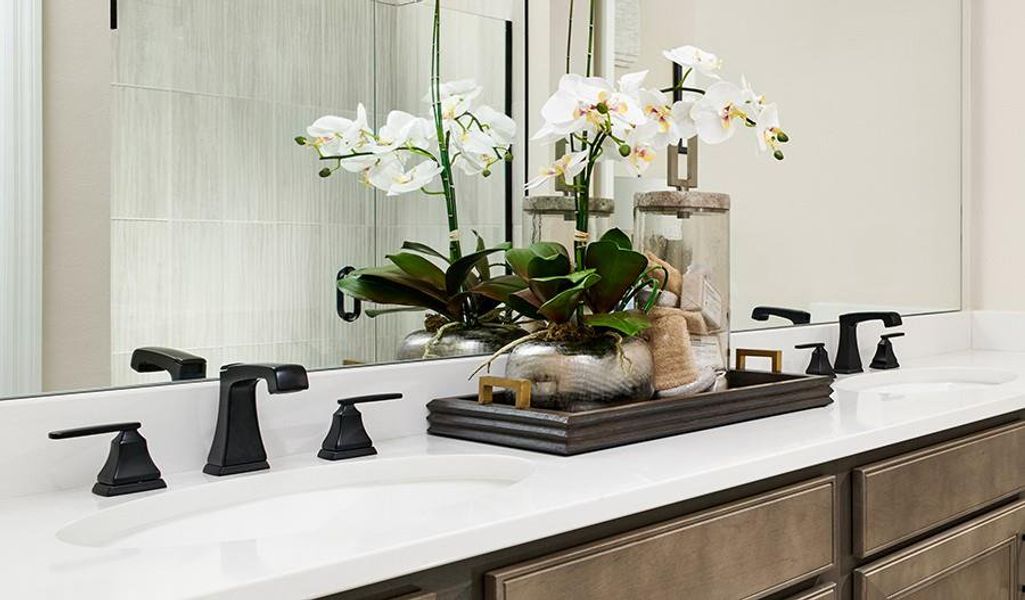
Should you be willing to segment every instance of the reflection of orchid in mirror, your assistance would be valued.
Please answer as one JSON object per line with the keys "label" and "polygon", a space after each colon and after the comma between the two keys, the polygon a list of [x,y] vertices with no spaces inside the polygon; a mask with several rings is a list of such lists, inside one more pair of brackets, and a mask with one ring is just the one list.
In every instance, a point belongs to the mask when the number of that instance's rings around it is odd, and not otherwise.
{"label": "reflection of orchid in mirror", "polygon": [[[314,122],[307,130],[307,136],[297,138],[298,143],[314,148],[323,160],[333,161],[334,166],[321,169],[321,176],[326,177],[340,169],[361,174],[361,181],[392,196],[420,190],[428,194],[443,195],[444,189],[428,190],[444,169],[435,126],[429,119],[396,110],[389,113],[383,126],[375,133],[367,121],[365,109],[361,103],[357,108],[357,118],[352,120],[336,116],[324,116]],[[483,91],[472,79],[440,84],[441,128],[445,136],[452,166],[458,166],[465,174],[489,176],[493,165],[510,157],[510,148],[516,133],[516,126],[511,118],[486,105],[474,107],[473,102]],[[431,102],[430,92],[425,101]]]}

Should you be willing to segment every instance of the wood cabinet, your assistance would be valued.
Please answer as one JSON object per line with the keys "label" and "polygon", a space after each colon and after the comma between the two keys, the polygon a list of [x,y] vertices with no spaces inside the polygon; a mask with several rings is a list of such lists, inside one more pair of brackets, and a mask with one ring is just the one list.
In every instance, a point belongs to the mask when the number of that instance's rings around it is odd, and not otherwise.
{"label": "wood cabinet", "polygon": [[692,598],[707,600],[763,597],[829,570],[834,564],[835,479],[829,476],[702,513],[632,532],[488,573],[485,578],[485,598],[492,600],[616,600],[631,598],[650,600]]}
{"label": "wood cabinet", "polygon": [[1020,598],[1021,591],[1020,580],[1022,535],[1025,530],[1025,502],[1016,502],[880,560],[855,570],[855,599],[860,600],[1010,600]]}
{"label": "wood cabinet", "polygon": [[852,475],[853,488],[854,552],[857,557],[867,557],[980,509],[1001,499],[1012,497],[1025,490],[1025,424],[1018,423],[984,432],[854,469]]}
{"label": "wood cabinet", "polygon": [[827,585],[819,587],[813,589],[788,598],[787,600],[839,600],[838,587],[834,584],[827,584]]}

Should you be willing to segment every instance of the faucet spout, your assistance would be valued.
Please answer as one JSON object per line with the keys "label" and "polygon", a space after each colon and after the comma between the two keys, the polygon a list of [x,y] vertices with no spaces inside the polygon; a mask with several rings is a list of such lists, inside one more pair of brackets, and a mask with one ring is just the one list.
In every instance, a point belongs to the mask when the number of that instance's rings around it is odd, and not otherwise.
{"label": "faucet spout", "polygon": [[259,381],[265,380],[270,394],[298,392],[308,388],[307,373],[301,365],[278,364],[231,364],[221,368],[219,408],[214,437],[208,457],[208,462],[203,471],[208,474],[220,476],[241,473],[269,468],[259,425],[256,403],[256,388]]}
{"label": "faucet spout", "polygon": [[881,321],[887,328],[902,325],[902,319],[899,313],[890,311],[880,311],[876,312],[861,312],[844,314],[839,316],[839,325],[840,331],[834,371],[840,374],[850,374],[863,372],[857,336],[857,325],[863,322],[877,320]]}

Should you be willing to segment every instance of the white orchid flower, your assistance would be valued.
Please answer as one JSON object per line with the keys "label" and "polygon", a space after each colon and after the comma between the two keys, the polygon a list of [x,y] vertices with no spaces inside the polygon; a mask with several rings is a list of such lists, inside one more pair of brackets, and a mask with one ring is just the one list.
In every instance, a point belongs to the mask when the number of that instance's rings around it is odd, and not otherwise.
{"label": "white orchid flower", "polygon": [[453,144],[459,153],[455,164],[461,168],[467,175],[478,175],[489,171],[491,166],[499,161],[499,156],[496,152],[494,140],[487,132],[476,129],[470,129],[453,137]]}
{"label": "white orchid flower", "polygon": [[306,130],[311,138],[309,143],[319,150],[321,156],[339,156],[361,151],[372,139],[372,131],[369,129],[365,107],[361,102],[357,107],[357,116],[355,120],[334,116],[327,116],[319,118]]}
{"label": "white orchid flower", "polygon": [[649,71],[645,70],[640,72],[630,73],[622,76],[617,83],[618,90],[622,93],[638,96],[642,90],[641,86]]}
{"label": "white orchid flower", "polygon": [[758,117],[756,130],[757,134],[757,139],[760,150],[764,152],[770,149],[778,160],[785,158],[779,145],[789,139],[780,127],[779,113],[777,104],[770,104],[765,106]]}
{"label": "white orchid flower", "polygon": [[756,118],[767,105],[765,96],[757,93],[753,89],[746,77],[742,76],[741,81],[742,95],[743,101],[746,107],[745,110],[749,116]]}
{"label": "white orchid flower", "polygon": [[[595,77],[584,77],[574,74],[566,74],[560,80],[558,89],[546,102],[541,111],[545,123],[532,139],[537,140],[551,139],[586,131],[595,132],[606,128],[610,120],[614,127],[630,127],[644,122],[645,118],[636,99],[630,94],[616,89],[606,79]],[[632,75],[626,82],[626,86],[639,85]]]}
{"label": "white orchid flower", "polygon": [[[450,123],[471,109],[473,101],[484,91],[473,79],[463,79],[443,83],[439,86],[442,118],[446,123]],[[432,93],[428,91],[423,100],[429,104],[433,104]]]}
{"label": "white orchid flower", "polygon": [[715,54],[704,51],[691,45],[686,45],[677,48],[663,51],[663,56],[667,59],[687,69],[692,69],[708,77],[715,79],[720,79],[718,72],[721,68],[722,62]]}
{"label": "white orchid flower", "polygon": [[426,147],[434,136],[433,129],[427,120],[402,111],[394,110],[389,113],[385,125],[379,130],[376,142],[373,146],[372,151],[378,153],[390,152],[400,147],[408,145],[421,148]]}
{"label": "white orchid flower", "polygon": [[567,184],[572,184],[574,178],[586,167],[588,155],[587,151],[579,151],[581,152],[568,153],[557,160],[550,166],[542,169],[540,175],[526,184],[525,189],[530,190],[538,187],[548,181],[557,177],[562,176]]}
{"label": "white orchid flower", "polygon": [[515,121],[511,117],[486,105],[482,105],[474,110],[474,116],[484,128],[486,133],[494,143],[493,146],[507,146],[514,143],[517,129]]}
{"label": "white orchid flower", "polygon": [[738,120],[745,120],[747,116],[743,109],[743,94],[741,89],[734,84],[727,82],[717,82],[708,88],[705,94],[691,109],[691,117],[694,121],[697,134],[703,142],[711,144],[721,143],[731,138],[735,133]]}
{"label": "white orchid flower", "polygon": [[386,192],[388,196],[394,196],[418,190],[431,183],[441,171],[441,167],[433,160],[424,160],[407,172],[401,160],[395,154],[387,154],[378,159],[376,163],[364,171],[364,182],[376,188]]}
{"label": "white orchid flower", "polygon": [[[657,156],[655,145],[661,145],[659,130],[659,125],[653,121],[649,122],[637,127],[625,138],[623,144],[615,155],[620,157],[632,174],[639,177],[646,171]],[[629,152],[625,153],[628,148]]]}
{"label": "white orchid flower", "polygon": [[654,143],[658,145],[671,145],[693,136],[696,130],[690,114],[694,101],[689,99],[672,102],[667,95],[658,90],[642,90],[640,97],[643,113],[656,127],[656,139]]}

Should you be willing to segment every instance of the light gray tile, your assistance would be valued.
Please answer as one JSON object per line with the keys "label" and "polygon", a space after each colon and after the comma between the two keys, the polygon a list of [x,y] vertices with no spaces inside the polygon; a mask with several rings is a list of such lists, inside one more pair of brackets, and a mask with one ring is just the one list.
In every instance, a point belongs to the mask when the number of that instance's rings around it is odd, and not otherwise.
{"label": "light gray tile", "polygon": [[226,281],[222,249],[223,225],[218,222],[173,222],[171,226],[170,299],[168,310],[169,330],[168,345],[179,348],[217,347],[222,343],[224,338],[222,313],[224,304],[223,292]]}
{"label": "light gray tile", "polygon": [[171,217],[177,219],[221,219],[225,214],[225,181],[224,174],[226,157],[233,149],[224,134],[227,101],[222,98],[184,93],[173,93],[171,99],[172,126],[171,131],[172,161],[168,168],[170,172],[170,203]]}
{"label": "light gray tile", "polygon": [[273,104],[263,101],[231,98],[227,100],[222,139],[224,157],[224,194],[225,200],[224,219],[234,221],[255,221],[270,222],[277,221],[282,209],[292,198],[288,195],[282,194],[279,187],[282,179],[281,172],[288,167],[282,165],[279,148],[290,144],[290,150],[295,154],[301,154],[301,148],[287,138],[279,141],[275,136],[275,108]]}
{"label": "light gray tile", "polygon": [[223,259],[223,345],[228,346],[251,345],[274,342],[275,327],[273,321],[278,311],[275,289],[281,285],[287,285],[287,274],[275,270],[274,243],[274,224],[224,222],[221,252]]}
{"label": "light gray tile", "polygon": [[[358,102],[363,102],[369,112],[374,110],[374,70],[379,64],[379,58],[375,53],[375,35],[383,29],[375,26],[375,2],[371,0],[324,0],[324,28],[322,49],[323,55],[323,85],[316,103],[322,106],[332,106],[354,110]],[[378,69],[378,74],[390,72]]]}
{"label": "light gray tile", "polygon": [[113,277],[111,295],[112,353],[130,352],[140,346],[167,345],[169,337],[169,283],[166,269],[171,264],[170,249],[170,225],[166,222],[113,220],[111,231],[111,256]]}
{"label": "light gray tile", "polygon": [[115,80],[119,83],[216,94],[223,91],[225,44],[225,10],[222,0],[120,0],[118,7],[119,15],[119,27],[115,39]]}
{"label": "light gray tile", "polygon": [[171,94],[163,91],[115,86],[113,90],[114,102],[112,164],[111,214],[113,218],[168,218],[170,211],[170,185],[173,156],[171,137],[172,126]]}

